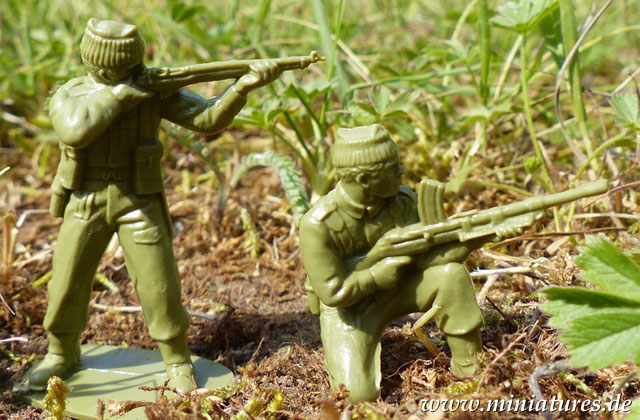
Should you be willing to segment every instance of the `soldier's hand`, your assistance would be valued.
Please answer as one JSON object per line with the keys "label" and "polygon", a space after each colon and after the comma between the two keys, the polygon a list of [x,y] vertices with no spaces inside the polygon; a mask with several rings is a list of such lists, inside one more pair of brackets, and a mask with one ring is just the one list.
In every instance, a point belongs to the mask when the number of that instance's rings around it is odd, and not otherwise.
{"label": "soldier's hand", "polygon": [[111,88],[113,94],[121,104],[123,112],[127,112],[144,100],[154,95],[152,93],[141,88],[130,82],[130,80],[127,80],[122,83],[117,84]]}
{"label": "soldier's hand", "polygon": [[381,237],[367,255],[371,259],[377,261],[387,257],[403,256],[419,252],[423,252],[429,249],[429,236],[417,230],[408,231],[403,228],[394,228]]}
{"label": "soldier's hand", "polygon": [[501,223],[495,227],[496,237],[498,241],[509,238],[517,236],[523,233],[524,227],[520,225],[513,223],[509,223],[508,221]]}
{"label": "soldier's hand", "polygon": [[242,94],[246,94],[250,91],[260,87],[266,86],[276,80],[281,75],[281,69],[275,61],[268,60],[250,65],[250,72],[242,76],[235,84],[235,90]]}
{"label": "soldier's hand", "polygon": [[370,270],[375,282],[380,289],[387,289],[395,287],[400,278],[402,269],[403,267],[412,262],[412,258],[407,256],[399,256],[397,257],[391,257],[385,258],[376,263]]}

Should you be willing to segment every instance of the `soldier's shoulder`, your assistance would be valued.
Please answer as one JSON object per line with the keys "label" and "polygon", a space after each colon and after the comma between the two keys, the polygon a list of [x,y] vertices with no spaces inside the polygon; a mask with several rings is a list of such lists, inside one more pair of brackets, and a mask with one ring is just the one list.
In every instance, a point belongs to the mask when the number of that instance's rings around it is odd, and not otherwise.
{"label": "soldier's shoulder", "polygon": [[303,224],[307,230],[310,226],[323,226],[327,228],[331,231],[338,232],[344,228],[344,222],[342,218],[339,214],[335,194],[335,189],[322,198],[306,213],[301,222],[301,231],[303,228]]}
{"label": "soldier's shoulder", "polygon": [[335,190],[332,190],[331,192],[319,199],[309,211],[307,214],[310,218],[320,222],[325,220],[332,214],[337,210],[337,205],[335,197]]}
{"label": "soldier's shoulder", "polygon": [[81,76],[79,77],[73,78],[68,81],[59,88],[59,90],[67,90],[67,91],[75,89],[79,87],[83,87],[88,85],[89,83],[93,84],[90,78],[86,76]]}
{"label": "soldier's shoulder", "polygon": [[397,193],[394,197],[391,202],[390,209],[392,213],[398,215],[405,214],[408,212],[412,214],[417,207],[417,196],[409,187],[402,185]]}
{"label": "soldier's shoulder", "polygon": [[417,200],[418,200],[417,196],[413,190],[407,186],[405,185],[401,185],[399,191],[397,195],[397,198],[402,201],[407,201],[413,204],[417,204]]}
{"label": "soldier's shoulder", "polygon": [[59,88],[56,91],[53,96],[54,101],[56,98],[61,99],[65,97],[82,95],[86,93],[90,90],[96,89],[94,87],[94,83],[88,76],[83,76],[75,78],[68,81]]}

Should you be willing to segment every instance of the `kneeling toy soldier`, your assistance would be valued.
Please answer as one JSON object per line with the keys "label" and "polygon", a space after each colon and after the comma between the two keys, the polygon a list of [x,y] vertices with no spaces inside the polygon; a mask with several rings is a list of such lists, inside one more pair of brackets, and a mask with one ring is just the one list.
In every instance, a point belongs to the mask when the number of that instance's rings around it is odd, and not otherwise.
{"label": "kneeling toy soldier", "polygon": [[415,312],[425,312],[436,304],[442,308],[434,315],[438,326],[444,333],[452,354],[451,369],[459,376],[472,375],[477,367],[476,356],[482,349],[480,331],[483,321],[469,274],[462,262],[472,250],[479,246],[477,242],[447,244],[430,249],[428,238],[420,237],[395,240],[394,231],[419,222],[416,194],[401,184],[404,167],[399,161],[397,147],[383,126],[374,125],[340,130],[332,151],[332,159],[339,181],[334,190],[319,200],[301,219],[300,230],[301,254],[308,276],[308,289],[312,311],[319,311],[322,341],[325,355],[325,363],[332,387],[336,389],[342,384],[346,385],[351,401],[375,400],[379,396],[381,338],[385,328],[393,319]]}

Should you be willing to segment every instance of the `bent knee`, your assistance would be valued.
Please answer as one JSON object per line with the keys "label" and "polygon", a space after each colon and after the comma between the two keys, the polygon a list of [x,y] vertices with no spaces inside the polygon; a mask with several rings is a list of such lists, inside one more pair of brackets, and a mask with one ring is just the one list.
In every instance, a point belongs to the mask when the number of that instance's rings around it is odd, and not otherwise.
{"label": "bent knee", "polygon": [[443,265],[434,267],[431,269],[425,270],[424,275],[425,283],[430,284],[433,289],[440,298],[445,300],[452,299],[461,299],[475,295],[473,283],[466,267],[460,263],[448,263]]}
{"label": "bent knee", "polygon": [[457,282],[461,281],[466,282],[470,279],[469,273],[464,264],[455,262],[451,262],[446,264],[429,267],[423,273],[424,278],[431,281],[435,280],[439,280],[445,284],[449,284],[452,282]]}
{"label": "bent knee", "polygon": [[469,274],[467,269],[464,264],[455,262],[451,262],[444,265],[443,270],[446,275],[455,278],[460,278],[465,279],[469,278]]}

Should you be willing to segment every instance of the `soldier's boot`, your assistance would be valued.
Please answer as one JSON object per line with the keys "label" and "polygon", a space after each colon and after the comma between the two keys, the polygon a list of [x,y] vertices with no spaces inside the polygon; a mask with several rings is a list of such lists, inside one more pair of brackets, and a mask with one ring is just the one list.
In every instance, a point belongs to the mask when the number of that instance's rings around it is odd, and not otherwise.
{"label": "soldier's boot", "polygon": [[482,350],[482,342],[479,328],[462,335],[446,335],[447,342],[450,348],[452,356],[451,359],[451,369],[456,376],[460,377],[469,376],[475,374],[478,367],[478,356]]}
{"label": "soldier's boot", "polygon": [[49,342],[48,351],[43,360],[35,367],[31,371],[28,377],[27,384],[30,389],[36,391],[45,391],[50,377],[55,376],[62,378],[67,376],[75,369],[79,362],[80,356],[79,333],[50,333],[48,334]]}
{"label": "soldier's boot", "polygon": [[162,355],[166,370],[168,382],[168,386],[175,389],[181,393],[188,393],[194,390],[196,385],[193,365],[190,358],[187,342],[186,333],[166,341],[159,341],[157,342]]}

